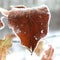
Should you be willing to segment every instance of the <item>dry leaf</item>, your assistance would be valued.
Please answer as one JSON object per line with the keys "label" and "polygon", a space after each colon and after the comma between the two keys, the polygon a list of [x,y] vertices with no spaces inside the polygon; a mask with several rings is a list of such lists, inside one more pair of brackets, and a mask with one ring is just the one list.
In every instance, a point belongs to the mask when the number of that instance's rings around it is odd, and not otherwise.
{"label": "dry leaf", "polygon": [[31,8],[18,8],[12,9],[9,13],[8,18],[9,26],[12,27],[16,34],[20,39],[22,44],[30,49],[31,49],[32,53],[33,52],[39,40],[47,35],[48,29],[48,23],[50,15],[50,13],[47,7],[45,6],[41,6],[43,7]]}
{"label": "dry leaf", "polygon": [[39,43],[37,45],[35,50],[34,51],[38,56],[42,53],[43,49],[43,41],[39,41]]}
{"label": "dry leaf", "polygon": [[42,59],[40,60],[53,60],[54,48],[50,45],[48,50],[45,51],[43,57],[42,55]]}

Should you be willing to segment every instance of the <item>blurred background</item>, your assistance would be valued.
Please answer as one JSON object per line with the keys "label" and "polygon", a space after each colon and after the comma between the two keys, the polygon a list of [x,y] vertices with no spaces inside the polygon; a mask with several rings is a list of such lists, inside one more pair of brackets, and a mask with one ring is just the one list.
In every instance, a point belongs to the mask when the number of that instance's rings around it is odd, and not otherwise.
{"label": "blurred background", "polygon": [[[51,32],[60,31],[60,0],[0,0],[0,7],[4,8],[9,10],[11,5],[15,5],[13,6],[20,5],[24,5],[28,7],[32,7],[39,6],[43,4],[44,4],[48,6],[51,12],[51,18],[49,26],[49,32]],[[7,18],[3,19],[4,23],[5,21],[5,26],[3,30],[0,30],[0,37],[3,37],[4,34],[7,34],[12,32],[12,30],[8,28],[7,23],[6,25],[7,21],[5,19]],[[0,18],[2,16],[0,12]],[[2,35],[1,36],[1,34],[2,34]]]}

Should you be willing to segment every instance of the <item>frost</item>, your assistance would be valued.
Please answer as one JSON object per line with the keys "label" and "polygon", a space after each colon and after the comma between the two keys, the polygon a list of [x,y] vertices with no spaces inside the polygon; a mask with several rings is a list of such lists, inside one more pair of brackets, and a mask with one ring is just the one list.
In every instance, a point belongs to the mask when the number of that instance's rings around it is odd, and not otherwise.
{"label": "frost", "polygon": [[45,32],[43,31],[45,30],[41,30],[41,33]]}
{"label": "frost", "polygon": [[26,34],[26,32],[23,33]]}
{"label": "frost", "polygon": [[43,25],[43,23],[40,24]]}
{"label": "frost", "polygon": [[21,24],[21,28],[22,27],[25,25]]}
{"label": "frost", "polygon": [[40,18],[42,18],[41,14],[39,17]]}
{"label": "frost", "polygon": [[37,40],[39,39],[35,36],[34,35],[35,40]]}
{"label": "frost", "polygon": [[22,30],[18,29],[17,28],[16,33],[21,33],[21,31]]}

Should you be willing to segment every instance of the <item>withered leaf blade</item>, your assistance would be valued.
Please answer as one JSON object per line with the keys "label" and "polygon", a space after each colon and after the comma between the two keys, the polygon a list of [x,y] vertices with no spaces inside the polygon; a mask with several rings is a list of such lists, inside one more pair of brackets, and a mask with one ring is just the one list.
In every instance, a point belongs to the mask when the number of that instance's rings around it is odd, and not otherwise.
{"label": "withered leaf blade", "polygon": [[0,19],[0,29],[3,25],[3,24]]}
{"label": "withered leaf blade", "polygon": [[48,22],[50,14],[48,13],[50,13],[47,7],[44,6],[42,7],[38,8],[40,7],[36,8],[20,8],[22,9],[16,8],[14,9],[9,12],[8,18],[9,26],[13,28],[13,29],[17,35],[21,40],[21,42],[22,44],[30,49],[30,47],[33,52],[39,40],[47,35],[48,27]]}

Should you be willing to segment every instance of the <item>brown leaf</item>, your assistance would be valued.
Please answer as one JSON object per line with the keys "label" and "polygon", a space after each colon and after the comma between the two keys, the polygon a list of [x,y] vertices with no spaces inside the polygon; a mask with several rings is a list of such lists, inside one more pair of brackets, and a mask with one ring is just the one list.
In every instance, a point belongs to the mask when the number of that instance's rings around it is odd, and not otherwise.
{"label": "brown leaf", "polygon": [[48,27],[48,23],[50,14],[48,13],[50,13],[47,7],[40,7],[38,8],[22,8],[24,9],[16,8],[14,9],[9,12],[8,19],[9,24],[13,29],[17,35],[21,40],[21,43],[25,46],[32,49],[33,52],[39,40],[47,35]]}

